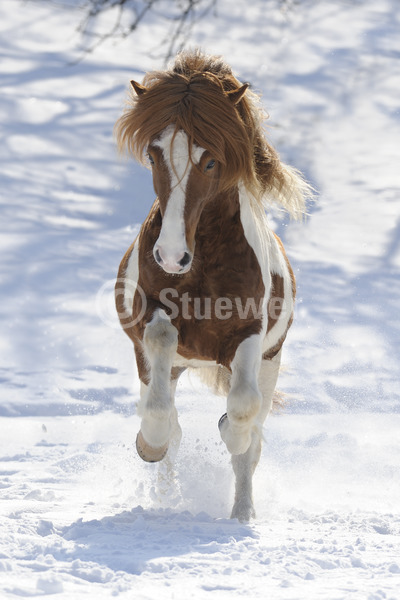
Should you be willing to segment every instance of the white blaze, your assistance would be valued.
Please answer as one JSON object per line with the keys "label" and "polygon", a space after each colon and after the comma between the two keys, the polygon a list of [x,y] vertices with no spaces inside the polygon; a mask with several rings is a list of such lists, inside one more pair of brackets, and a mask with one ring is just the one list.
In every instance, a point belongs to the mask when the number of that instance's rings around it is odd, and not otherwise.
{"label": "white blaze", "polygon": [[[171,125],[166,128],[158,141],[153,142],[162,149],[165,162],[169,171],[171,184],[171,192],[163,217],[161,230],[156,245],[159,249],[166,266],[174,266],[182,257],[184,253],[188,251],[186,241],[184,215],[187,184],[192,166],[189,159],[188,146],[188,137],[182,130],[178,131],[171,146],[175,128]],[[196,145],[192,147],[192,156],[194,161],[199,162],[204,150]]]}

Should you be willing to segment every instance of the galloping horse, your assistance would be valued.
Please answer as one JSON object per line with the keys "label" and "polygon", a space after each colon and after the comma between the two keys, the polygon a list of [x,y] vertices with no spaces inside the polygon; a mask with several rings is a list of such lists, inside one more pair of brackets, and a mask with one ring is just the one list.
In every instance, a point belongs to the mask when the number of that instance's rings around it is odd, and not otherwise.
{"label": "galloping horse", "polygon": [[194,368],[215,392],[227,395],[227,411],[219,421],[220,434],[231,455],[236,481],[232,517],[245,521],[255,516],[252,495],[252,477],[261,453],[262,425],[271,409],[279,369],[282,345],[292,321],[295,292],[295,279],[281,242],[268,226],[264,205],[274,200],[296,217],[303,215],[310,188],[297,171],[283,164],[265,137],[262,127],[264,115],[259,105],[259,98],[234,76],[231,69],[221,58],[194,51],[179,54],[170,70],[147,73],[142,84],[131,80],[132,92],[129,106],[115,125],[119,149],[130,151],[140,162],[150,162],[156,199],[138,235],[121,262],[116,287],[116,305],[122,327],[133,342],[141,385],[141,398],[137,411],[143,420],[135,443],[142,460],[153,462],[163,460],[172,438],[181,435],[174,398],[177,379],[186,368]]}

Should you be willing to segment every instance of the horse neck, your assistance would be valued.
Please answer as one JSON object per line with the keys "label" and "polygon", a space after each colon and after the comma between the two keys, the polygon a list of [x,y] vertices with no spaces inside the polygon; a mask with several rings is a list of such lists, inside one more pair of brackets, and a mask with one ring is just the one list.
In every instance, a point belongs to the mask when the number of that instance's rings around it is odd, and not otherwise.
{"label": "horse neck", "polygon": [[274,235],[270,227],[263,207],[242,184],[227,193],[219,195],[211,204],[208,224],[209,230],[203,230],[203,235],[211,235],[221,242],[229,247],[241,248],[241,252],[246,253],[251,248],[255,252],[263,274],[264,282],[268,277],[266,271],[269,262],[271,249],[274,245]]}
{"label": "horse neck", "polygon": [[256,230],[264,232],[262,236],[266,235],[268,238],[271,231],[266,216],[265,211],[263,207],[241,183],[239,185],[224,192],[219,194],[206,205],[199,223],[201,228],[204,223],[208,229],[212,223],[217,224],[222,229],[228,228],[237,222],[241,227],[241,223],[245,220],[247,224]]}

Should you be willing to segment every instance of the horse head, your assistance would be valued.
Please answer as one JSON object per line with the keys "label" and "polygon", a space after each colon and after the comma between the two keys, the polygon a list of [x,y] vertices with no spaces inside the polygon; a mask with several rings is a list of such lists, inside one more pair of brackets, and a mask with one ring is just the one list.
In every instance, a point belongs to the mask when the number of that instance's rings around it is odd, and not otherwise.
{"label": "horse head", "polygon": [[[152,169],[154,189],[157,195],[162,221],[160,233],[153,249],[154,259],[163,270],[171,274],[184,274],[191,269],[195,248],[196,229],[205,206],[220,193],[236,184],[245,163],[252,163],[253,148],[247,143],[241,145],[240,140],[246,139],[245,129],[236,107],[247,90],[248,84],[236,86],[229,90],[224,90],[218,78],[210,74],[197,73],[188,80],[178,73],[166,80],[159,81],[148,88],[141,84],[131,81],[136,97],[133,110],[128,114],[128,119],[121,122],[120,141],[135,153],[135,143],[146,156]],[[162,117],[166,114],[170,115],[168,121]]]}

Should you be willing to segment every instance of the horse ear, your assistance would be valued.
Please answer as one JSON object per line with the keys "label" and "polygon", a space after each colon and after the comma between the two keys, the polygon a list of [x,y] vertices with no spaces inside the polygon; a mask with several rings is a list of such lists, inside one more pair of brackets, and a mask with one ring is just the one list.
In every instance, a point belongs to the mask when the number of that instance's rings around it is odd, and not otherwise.
{"label": "horse ear", "polygon": [[133,88],[138,96],[143,95],[147,90],[147,88],[133,80],[131,80],[130,83]]}
{"label": "horse ear", "polygon": [[240,87],[234,90],[228,91],[227,94],[230,101],[235,105],[241,100],[246,91],[250,84],[246,83]]}

